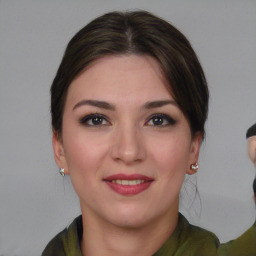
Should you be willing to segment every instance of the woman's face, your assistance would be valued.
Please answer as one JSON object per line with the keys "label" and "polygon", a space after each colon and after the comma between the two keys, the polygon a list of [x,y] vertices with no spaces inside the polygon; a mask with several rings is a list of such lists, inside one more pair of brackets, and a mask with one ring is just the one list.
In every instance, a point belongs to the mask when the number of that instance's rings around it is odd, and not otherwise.
{"label": "woman's face", "polygon": [[188,122],[167,89],[158,64],[152,57],[130,55],[128,56],[115,56],[102,58],[81,74],[71,83],[67,96],[63,117],[62,139],[60,142],[56,135],[53,136],[53,143],[56,161],[59,167],[65,168],[80,199],[81,207],[83,213],[122,227],[137,227],[166,216],[170,217],[178,212],[178,197],[185,173],[191,174],[190,165],[197,161],[201,138],[200,134],[192,139]]}

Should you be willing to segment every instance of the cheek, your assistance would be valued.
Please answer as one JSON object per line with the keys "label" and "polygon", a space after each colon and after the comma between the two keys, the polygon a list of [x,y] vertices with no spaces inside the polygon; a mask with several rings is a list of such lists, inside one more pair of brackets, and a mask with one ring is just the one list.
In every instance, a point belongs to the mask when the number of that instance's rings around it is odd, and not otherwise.
{"label": "cheek", "polygon": [[250,142],[249,140],[248,146],[248,150],[249,156],[252,162],[256,164],[256,140],[251,140]]}
{"label": "cheek", "polygon": [[189,139],[181,138],[177,139],[177,136],[170,136],[168,139],[168,137],[160,143],[158,142],[157,147],[154,143],[150,146],[151,150],[151,154],[153,161],[158,165],[159,175],[163,175],[169,177],[177,174],[182,176],[186,172],[189,160],[189,156],[190,148]]}
{"label": "cheek", "polygon": [[256,140],[254,143],[254,147],[253,151],[251,155],[253,155],[251,157],[254,164],[256,164]]}
{"label": "cheek", "polygon": [[162,211],[166,211],[171,208],[178,205],[179,196],[181,188],[183,183],[189,160],[189,149],[190,141],[185,139],[178,139],[174,136],[164,139],[162,143],[157,146],[151,146],[151,158],[153,162],[150,164],[155,168],[157,176],[157,185],[153,194],[155,195],[154,200],[156,203],[158,209]]}
{"label": "cheek", "polygon": [[102,165],[104,165],[105,158],[107,150],[106,143],[100,142],[100,137],[98,136],[88,135],[84,136],[84,133],[76,133],[76,136],[65,137],[64,147],[67,164],[70,177],[73,186],[76,192],[80,199],[84,201],[93,203],[95,198],[91,195],[91,191],[95,191],[95,196],[97,195],[96,191],[99,191],[99,185],[102,178]]}
{"label": "cheek", "polygon": [[76,133],[72,133],[67,131],[63,141],[64,145],[65,154],[71,178],[74,176],[97,176],[99,168],[103,161],[107,153],[107,144],[102,138],[99,134],[93,133],[91,134],[85,133],[82,128],[81,130],[76,130]]}

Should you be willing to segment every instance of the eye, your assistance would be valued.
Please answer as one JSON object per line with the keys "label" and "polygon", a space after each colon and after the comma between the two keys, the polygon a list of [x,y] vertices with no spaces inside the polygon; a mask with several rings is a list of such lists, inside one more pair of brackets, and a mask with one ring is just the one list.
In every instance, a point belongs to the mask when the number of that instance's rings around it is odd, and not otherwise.
{"label": "eye", "polygon": [[80,118],[80,123],[87,126],[105,126],[110,125],[110,123],[104,115],[100,114],[91,114],[86,116],[81,119]]}
{"label": "eye", "polygon": [[168,115],[164,114],[162,114],[158,113],[160,114],[155,114],[151,116],[150,117],[146,123],[146,125],[153,126],[165,126],[174,125],[176,122],[173,118]]}

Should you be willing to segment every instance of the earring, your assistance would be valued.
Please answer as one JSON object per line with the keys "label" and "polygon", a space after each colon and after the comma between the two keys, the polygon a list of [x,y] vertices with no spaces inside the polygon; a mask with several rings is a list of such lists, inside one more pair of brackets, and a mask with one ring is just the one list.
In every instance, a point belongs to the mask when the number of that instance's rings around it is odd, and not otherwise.
{"label": "earring", "polygon": [[59,171],[60,174],[64,177],[65,176],[65,172],[64,168],[60,168]]}
{"label": "earring", "polygon": [[197,162],[193,164],[192,163],[190,167],[191,169],[191,170],[196,172],[197,171],[199,167]]}

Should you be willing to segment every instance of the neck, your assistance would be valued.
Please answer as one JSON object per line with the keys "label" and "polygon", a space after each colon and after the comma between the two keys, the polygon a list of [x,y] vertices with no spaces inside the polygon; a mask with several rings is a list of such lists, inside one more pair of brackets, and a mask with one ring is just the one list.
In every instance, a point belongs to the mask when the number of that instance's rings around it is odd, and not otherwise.
{"label": "neck", "polygon": [[116,226],[103,220],[86,209],[86,217],[82,208],[83,228],[83,236],[81,244],[82,254],[84,256],[95,256],[100,255],[109,256],[107,255],[115,256],[119,255],[130,256],[138,255],[143,256],[153,255],[164,243],[174,231],[178,222],[178,208],[174,211],[170,211],[166,214],[140,227],[134,228],[127,228]]}

